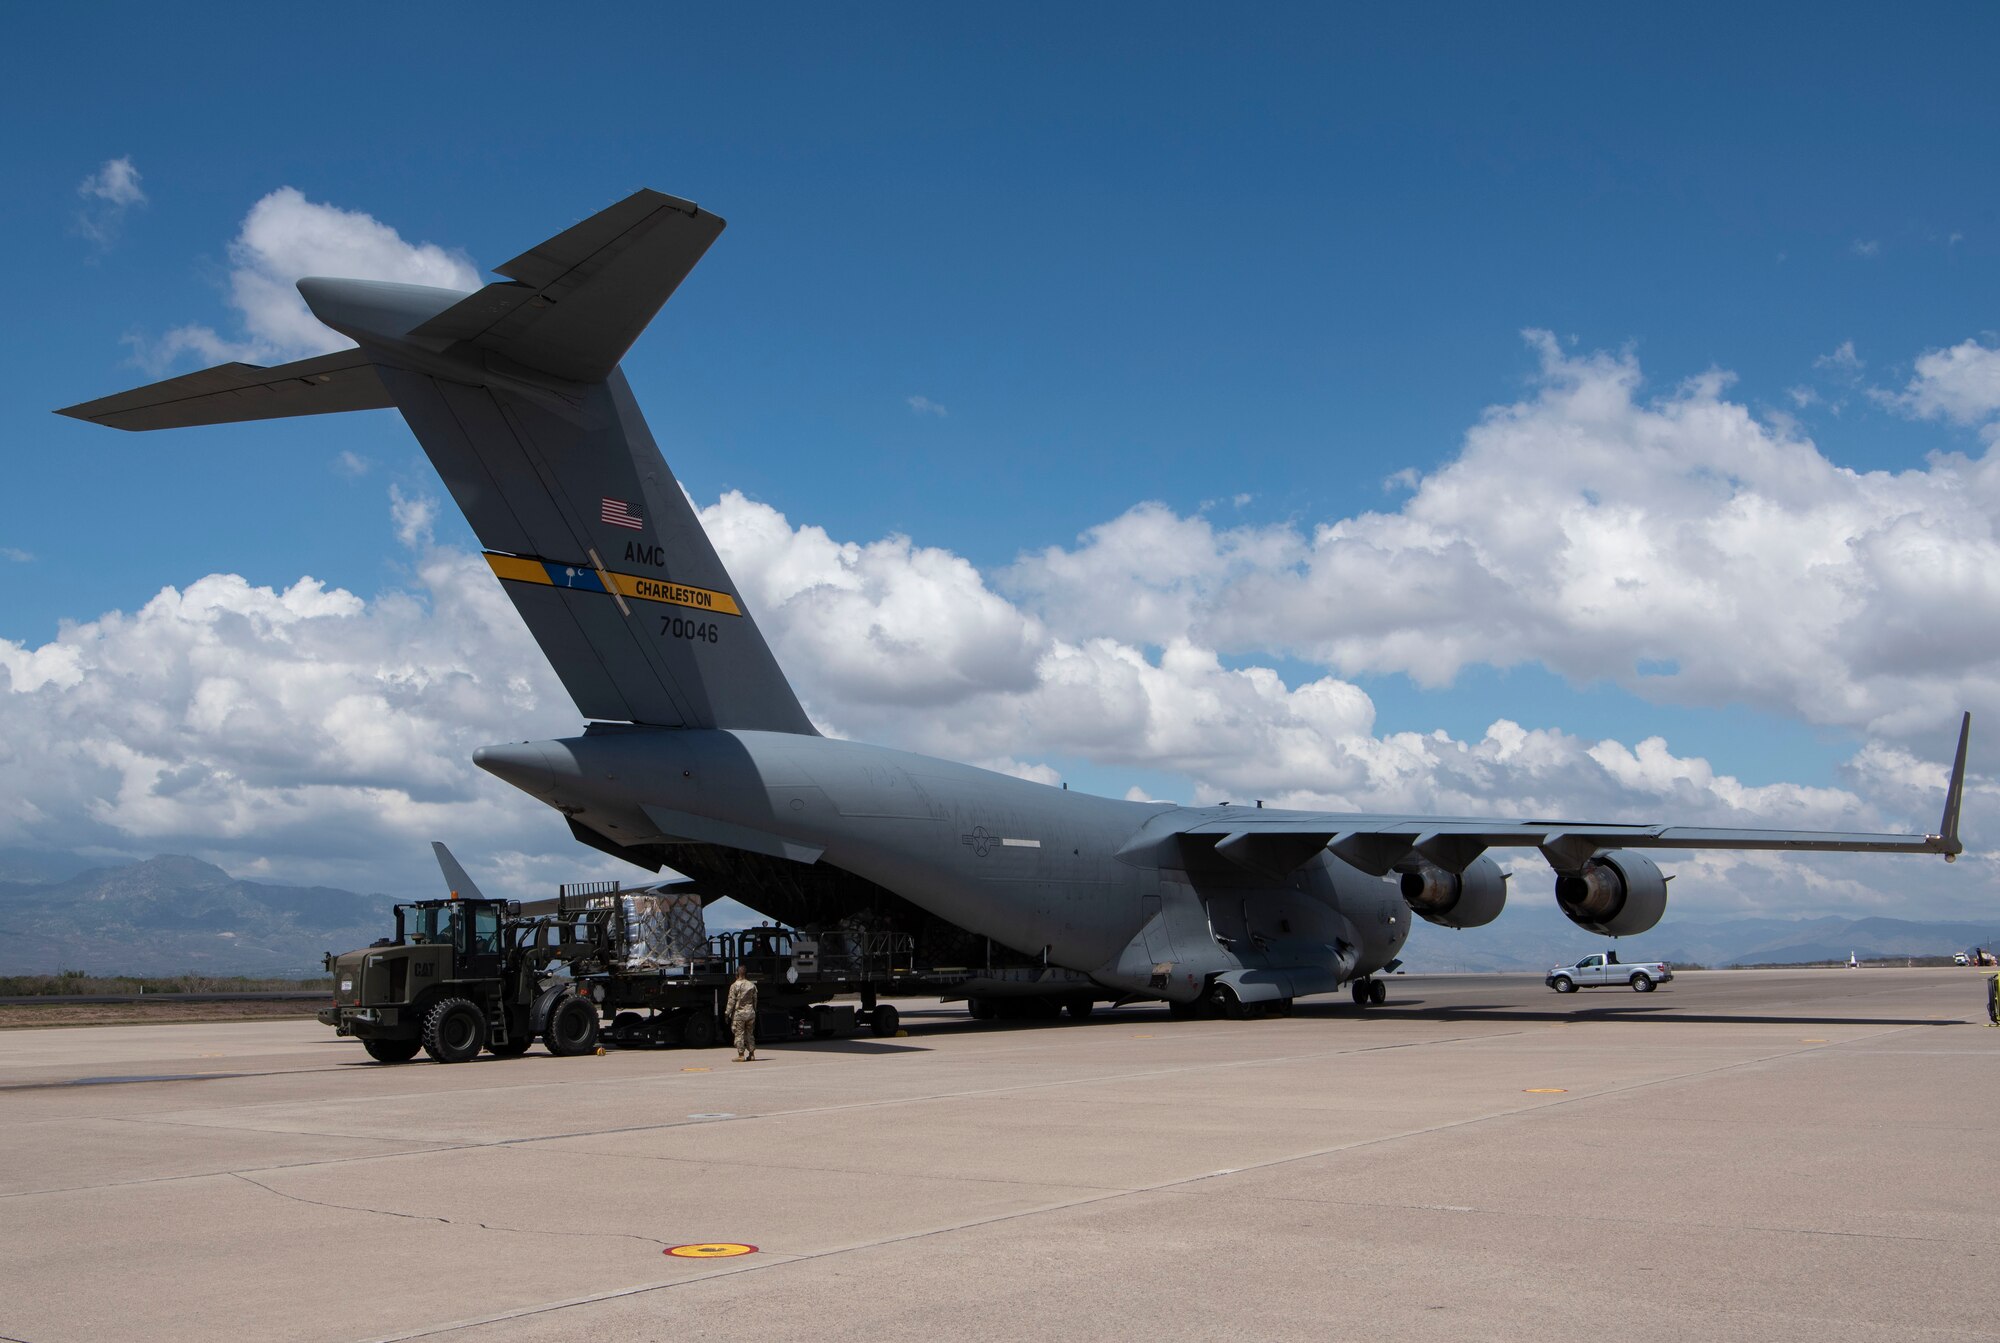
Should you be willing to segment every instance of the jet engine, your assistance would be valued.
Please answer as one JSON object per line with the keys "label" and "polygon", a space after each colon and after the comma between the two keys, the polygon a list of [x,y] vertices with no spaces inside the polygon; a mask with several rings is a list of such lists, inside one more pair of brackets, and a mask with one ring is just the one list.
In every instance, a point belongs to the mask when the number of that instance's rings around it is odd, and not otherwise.
{"label": "jet engine", "polygon": [[1563,913],[1574,923],[1591,932],[1611,936],[1630,936],[1651,930],[1662,917],[1667,899],[1666,880],[1652,860],[1639,853],[1613,850],[1590,858],[1579,871],[1557,875],[1556,896]]}
{"label": "jet engine", "polygon": [[1491,857],[1481,854],[1460,873],[1454,873],[1425,861],[1401,875],[1400,894],[1413,912],[1430,923],[1456,929],[1482,926],[1499,917],[1506,899],[1505,876]]}

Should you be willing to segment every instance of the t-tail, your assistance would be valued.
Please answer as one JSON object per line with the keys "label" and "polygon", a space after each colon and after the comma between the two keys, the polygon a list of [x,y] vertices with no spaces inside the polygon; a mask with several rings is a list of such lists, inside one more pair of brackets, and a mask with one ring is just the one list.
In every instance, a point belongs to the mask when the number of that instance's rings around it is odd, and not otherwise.
{"label": "t-tail", "polygon": [[350,279],[304,278],[297,286],[316,317],[359,347],[269,368],[232,363],[65,409],[59,413],[122,429],[142,430],[390,407],[400,410],[481,542],[489,563],[585,718],[665,726],[815,732],[645,424],[618,362],[725,226],[724,221],[681,199],[643,190],[495,269],[508,279],[474,293]]}

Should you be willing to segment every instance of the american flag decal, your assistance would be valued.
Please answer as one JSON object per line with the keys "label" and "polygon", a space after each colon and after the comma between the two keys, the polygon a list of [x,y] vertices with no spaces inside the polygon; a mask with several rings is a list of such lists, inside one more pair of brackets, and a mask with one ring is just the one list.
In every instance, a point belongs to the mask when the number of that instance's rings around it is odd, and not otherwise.
{"label": "american flag decal", "polygon": [[622,499],[601,498],[601,519],[604,523],[637,530],[644,528],[643,520],[631,510],[630,506]]}

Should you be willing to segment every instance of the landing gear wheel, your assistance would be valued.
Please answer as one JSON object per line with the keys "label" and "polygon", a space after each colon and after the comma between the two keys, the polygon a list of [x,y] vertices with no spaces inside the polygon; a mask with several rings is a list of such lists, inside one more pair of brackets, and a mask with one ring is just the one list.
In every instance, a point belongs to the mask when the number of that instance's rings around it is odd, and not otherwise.
{"label": "landing gear wheel", "polygon": [[704,1010],[699,1010],[690,1014],[683,1023],[681,1031],[681,1044],[688,1048],[708,1048],[716,1045],[718,1032],[717,1019],[713,1014]]}
{"label": "landing gear wheel", "polygon": [[1096,1005],[1093,999],[1085,997],[1071,998],[1064,1005],[1068,1016],[1075,1021],[1080,1021],[1091,1015]]}
{"label": "landing gear wheel", "polygon": [[1365,979],[1357,979],[1350,984],[1350,994],[1353,1001],[1357,1006],[1364,1009],[1371,1005],[1372,999],[1372,981]]}
{"label": "landing gear wheel", "polygon": [[1633,977],[1631,981],[1631,986],[1634,991],[1643,993],[1655,991],[1656,985],[1654,981],[1646,975],[1640,974]]}
{"label": "landing gear wheel", "polygon": [[1226,1019],[1235,1020],[1246,1020],[1250,1015],[1250,1011],[1232,988],[1224,984],[1218,983],[1211,988],[1209,998],[1215,1012]]}
{"label": "landing gear wheel", "polygon": [[441,1063],[463,1063],[477,1056],[486,1043],[487,1027],[484,1015],[476,1004],[464,998],[446,998],[433,1005],[426,1016],[421,1034],[422,1047],[432,1060]]}
{"label": "landing gear wheel", "polygon": [[872,1032],[876,1037],[886,1038],[895,1037],[899,1027],[899,1013],[893,1005],[881,1004],[872,1011],[870,1024]]}
{"label": "landing gear wheel", "polygon": [[576,995],[567,995],[552,1007],[544,1033],[544,1042],[550,1054],[559,1057],[570,1057],[592,1052],[597,1047],[599,1032],[599,1016],[594,1004]]}
{"label": "landing gear wheel", "polygon": [[1169,1000],[1167,1004],[1171,1017],[1182,1020],[1198,1018],[1202,1015],[1202,1004],[1198,1001],[1189,1001]]}
{"label": "landing gear wheel", "polygon": [[1370,1006],[1381,1006],[1385,1004],[1387,999],[1386,983],[1378,979],[1369,979],[1368,1000]]}
{"label": "landing gear wheel", "polygon": [[992,999],[984,997],[969,997],[966,1004],[969,1015],[977,1020],[991,1020],[997,1015],[996,1007]]}
{"label": "landing gear wheel", "polygon": [[422,1047],[421,1041],[415,1038],[403,1040],[370,1038],[362,1041],[364,1049],[371,1058],[380,1063],[405,1063],[411,1061]]}

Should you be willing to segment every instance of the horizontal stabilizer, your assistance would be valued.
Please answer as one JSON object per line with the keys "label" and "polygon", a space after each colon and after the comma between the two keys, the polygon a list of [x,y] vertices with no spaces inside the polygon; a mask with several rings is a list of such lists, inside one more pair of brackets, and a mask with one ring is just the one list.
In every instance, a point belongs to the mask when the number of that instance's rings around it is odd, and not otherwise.
{"label": "horizontal stabilizer", "polygon": [[229,363],[65,408],[59,414],[124,430],[152,430],[393,407],[393,403],[369,359],[356,348],[271,367]]}
{"label": "horizontal stabilizer", "polygon": [[597,382],[606,377],[721,232],[725,222],[685,200],[643,189],[495,269],[511,282],[489,285],[409,332],[416,340],[466,342],[519,364],[577,382]]}

